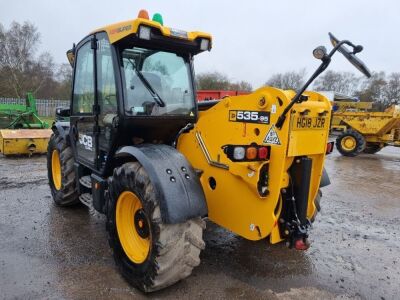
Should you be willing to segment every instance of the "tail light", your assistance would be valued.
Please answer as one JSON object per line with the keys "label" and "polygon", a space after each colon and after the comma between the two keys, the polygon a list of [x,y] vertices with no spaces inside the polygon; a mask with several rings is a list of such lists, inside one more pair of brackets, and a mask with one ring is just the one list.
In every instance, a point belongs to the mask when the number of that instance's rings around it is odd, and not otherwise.
{"label": "tail light", "polygon": [[246,150],[246,158],[249,160],[254,160],[257,156],[257,152],[258,154],[257,148],[253,147],[248,147]]}
{"label": "tail light", "polygon": [[233,150],[233,158],[236,160],[243,160],[245,157],[245,153],[246,151],[244,147],[234,147]]}
{"label": "tail light", "polygon": [[258,157],[260,160],[264,160],[267,159],[269,152],[267,147],[260,147],[258,150]]}
{"label": "tail light", "polygon": [[326,154],[330,154],[333,150],[334,146],[334,142],[328,142],[327,145],[326,150]]}
{"label": "tail light", "polygon": [[254,144],[250,145],[226,145],[222,147],[224,151],[229,159],[235,162],[240,161],[261,161],[268,160],[270,156],[270,146],[261,146]]}

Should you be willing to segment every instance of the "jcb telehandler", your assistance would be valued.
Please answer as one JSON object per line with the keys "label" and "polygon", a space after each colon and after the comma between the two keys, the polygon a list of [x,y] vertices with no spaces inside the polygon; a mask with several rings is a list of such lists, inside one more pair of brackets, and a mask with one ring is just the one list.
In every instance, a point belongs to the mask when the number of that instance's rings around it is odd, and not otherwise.
{"label": "jcb telehandler", "polygon": [[[332,55],[338,50],[342,52],[365,73],[369,72],[354,56],[363,48],[346,41],[339,41],[331,36],[335,48],[328,54],[323,46],[314,50],[314,56],[322,60],[321,66],[298,93],[267,87],[259,89],[252,94],[225,98],[219,102],[196,103],[193,59],[195,55],[211,49],[212,39],[210,35],[202,32],[187,32],[163,26],[162,18],[158,13],[150,20],[146,11],[141,11],[137,19],[108,26],[97,30],[88,35],[67,53],[74,70],[72,95],[69,122],[55,122],[48,150],[48,174],[50,187],[55,203],[60,206],[70,206],[80,201],[106,215],[109,240],[118,269],[128,281],[145,292],[154,291],[170,285],[190,275],[193,268],[200,263],[199,255],[205,244],[202,238],[206,217],[218,224],[249,240],[258,240],[269,237],[271,243],[286,241],[291,248],[308,249],[308,231],[319,207],[320,187],[327,184],[329,180],[323,169],[325,154],[333,149],[328,141],[331,107],[327,97],[313,92],[304,92],[308,85],[329,65]],[[344,48],[344,43],[353,48],[353,53]]]}

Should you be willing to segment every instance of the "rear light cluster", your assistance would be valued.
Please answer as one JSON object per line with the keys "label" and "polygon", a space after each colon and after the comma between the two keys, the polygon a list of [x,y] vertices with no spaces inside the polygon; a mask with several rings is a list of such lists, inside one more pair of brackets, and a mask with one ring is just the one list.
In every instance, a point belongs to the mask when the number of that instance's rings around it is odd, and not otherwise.
{"label": "rear light cluster", "polygon": [[328,142],[327,145],[326,150],[326,154],[330,154],[333,150],[334,146],[334,142]]}
{"label": "rear light cluster", "polygon": [[223,147],[224,151],[230,160],[235,161],[257,161],[268,160],[270,156],[270,146],[248,145],[227,145]]}

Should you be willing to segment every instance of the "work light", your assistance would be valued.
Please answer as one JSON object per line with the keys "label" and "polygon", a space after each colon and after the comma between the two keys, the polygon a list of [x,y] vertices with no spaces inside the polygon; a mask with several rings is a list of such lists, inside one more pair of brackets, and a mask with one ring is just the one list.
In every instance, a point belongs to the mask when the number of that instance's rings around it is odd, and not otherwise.
{"label": "work light", "polygon": [[146,40],[150,40],[151,36],[151,28],[146,26],[140,26],[139,33],[139,38],[142,39]]}
{"label": "work light", "polygon": [[200,46],[200,50],[204,51],[209,49],[209,42],[211,42],[207,39],[203,39],[205,38],[201,39]]}

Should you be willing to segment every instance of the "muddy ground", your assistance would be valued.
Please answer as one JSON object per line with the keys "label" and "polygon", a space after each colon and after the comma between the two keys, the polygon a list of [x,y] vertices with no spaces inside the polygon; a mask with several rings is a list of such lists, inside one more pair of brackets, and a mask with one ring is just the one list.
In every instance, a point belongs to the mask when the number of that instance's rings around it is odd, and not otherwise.
{"label": "muddy ground", "polygon": [[[253,242],[247,241],[209,223],[205,235],[207,247],[201,254],[202,262],[189,278],[165,290],[151,294],[151,298],[215,298],[318,299],[341,298],[380,299],[400,299],[400,149],[388,148],[375,155],[364,155],[354,158],[341,157],[336,151],[327,160],[326,166],[333,184],[323,189],[322,211],[318,216],[311,234],[312,246],[306,253],[288,249],[283,245],[270,245],[265,241]],[[90,214],[84,206],[67,209],[59,208],[53,205],[47,182],[45,156],[29,158],[0,158],[0,298],[9,299],[120,299],[145,298],[143,294],[128,285],[117,272],[108,246],[103,216]]]}

